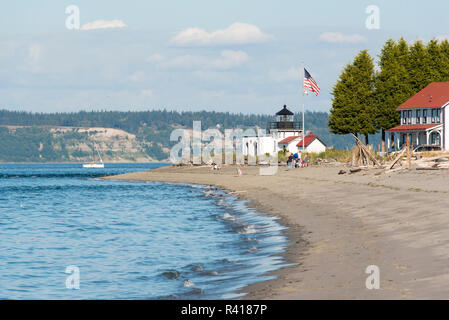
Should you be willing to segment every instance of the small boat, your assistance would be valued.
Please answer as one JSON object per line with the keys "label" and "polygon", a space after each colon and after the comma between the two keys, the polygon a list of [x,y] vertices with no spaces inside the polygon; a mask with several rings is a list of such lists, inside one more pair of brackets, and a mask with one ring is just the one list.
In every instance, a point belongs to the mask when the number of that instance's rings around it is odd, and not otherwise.
{"label": "small boat", "polygon": [[87,164],[83,164],[83,168],[104,168],[104,164],[102,163],[85,163]]}
{"label": "small boat", "polygon": [[94,144],[95,150],[96,150],[99,157],[100,161],[99,163],[87,163],[83,164],[83,168],[104,168],[104,164],[100,154],[98,150]]}

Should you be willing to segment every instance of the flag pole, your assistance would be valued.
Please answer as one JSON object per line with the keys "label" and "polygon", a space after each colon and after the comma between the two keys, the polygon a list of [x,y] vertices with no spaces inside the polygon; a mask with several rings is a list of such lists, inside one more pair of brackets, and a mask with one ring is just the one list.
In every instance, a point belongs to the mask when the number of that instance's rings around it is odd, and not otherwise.
{"label": "flag pole", "polygon": [[302,61],[302,123],[303,135],[302,139],[303,143],[303,153],[305,150],[305,121],[304,108],[305,110],[304,103],[305,98],[304,95],[304,90],[305,90],[304,86],[305,72],[304,61]]}

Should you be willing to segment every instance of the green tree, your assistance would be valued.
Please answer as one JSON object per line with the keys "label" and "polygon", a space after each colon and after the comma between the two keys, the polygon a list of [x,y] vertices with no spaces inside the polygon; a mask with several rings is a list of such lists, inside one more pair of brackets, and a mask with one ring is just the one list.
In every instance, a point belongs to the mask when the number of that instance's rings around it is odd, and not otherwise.
{"label": "green tree", "polygon": [[439,76],[438,81],[449,81],[449,43],[447,40],[443,40],[440,44],[440,55],[439,64],[440,62],[439,69]]}
{"label": "green tree", "polygon": [[372,134],[376,132],[371,115],[373,107],[374,77],[374,65],[373,60],[367,50],[362,50],[355,58],[352,64],[348,64],[342,72],[332,92],[333,97],[328,124],[331,132],[338,134],[345,134],[352,133],[356,135],[359,133],[365,135],[365,143],[368,144],[368,134]]}
{"label": "green tree", "polygon": [[374,124],[377,129],[381,130],[382,148],[383,152],[385,149],[385,130],[394,127],[400,123],[400,116],[396,109],[401,104],[407,100],[412,95],[413,91],[411,87],[411,80],[409,72],[410,68],[410,52],[409,45],[402,37],[397,43],[391,39],[387,40],[381,51],[379,58],[379,63],[380,71],[376,74],[375,81],[374,106],[372,115]]}
{"label": "green tree", "polygon": [[408,67],[409,79],[411,90],[414,94],[419,91],[429,84],[430,75],[430,71],[427,62],[427,52],[425,47],[421,41],[417,41],[410,47],[409,62]]}
{"label": "green tree", "polygon": [[425,64],[428,70],[428,78],[426,79],[425,86],[432,82],[439,81],[441,80],[441,72],[442,54],[440,46],[437,40],[433,39],[428,42],[426,48],[427,55],[426,56]]}

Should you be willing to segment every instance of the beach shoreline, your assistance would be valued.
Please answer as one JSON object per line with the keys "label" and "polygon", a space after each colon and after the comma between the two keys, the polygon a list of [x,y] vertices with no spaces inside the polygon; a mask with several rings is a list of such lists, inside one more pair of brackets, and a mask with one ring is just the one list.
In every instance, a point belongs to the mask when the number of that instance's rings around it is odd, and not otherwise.
{"label": "beach shoreline", "polygon": [[[286,233],[289,243],[284,256],[287,263],[295,264],[272,272],[276,279],[255,283],[245,288],[242,292],[250,292],[243,299],[406,299],[423,298],[444,299],[449,296],[449,271],[446,264],[449,252],[445,245],[449,242],[449,226],[449,217],[444,216],[449,202],[443,195],[449,193],[448,171],[430,172],[406,171],[399,173],[379,174],[380,170],[373,170],[350,175],[337,175],[341,167],[314,167],[289,170],[282,166],[274,176],[260,176],[258,167],[244,167],[242,176],[238,177],[234,166],[225,166],[219,171],[211,171],[209,167],[165,167],[154,170],[104,178],[113,179],[213,185],[230,191],[262,213],[279,217],[281,224],[288,227]],[[380,270],[380,288],[371,290],[366,288],[366,267],[376,265]]]}

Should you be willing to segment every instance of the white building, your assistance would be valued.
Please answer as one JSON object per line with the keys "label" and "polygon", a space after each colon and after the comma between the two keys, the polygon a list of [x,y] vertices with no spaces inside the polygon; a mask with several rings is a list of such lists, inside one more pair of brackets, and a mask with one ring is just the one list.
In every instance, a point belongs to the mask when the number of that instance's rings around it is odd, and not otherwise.
{"label": "white building", "polygon": [[313,132],[311,132],[307,135],[306,135],[304,143],[303,143],[302,139],[297,143],[296,147],[300,150],[302,150],[304,144],[305,151],[309,153],[320,153],[326,151],[326,144],[318,137],[313,135]]}
{"label": "white building", "polygon": [[[247,156],[251,156],[267,154],[273,155],[285,148],[287,150],[292,153],[301,152],[302,148],[302,142],[303,132],[301,122],[294,122],[294,114],[284,105],[283,109],[276,113],[276,121],[267,123],[267,128],[265,133],[257,136],[244,136],[243,141],[243,154]],[[317,137],[310,133],[310,135],[306,136],[305,142],[306,152],[320,152],[325,151],[326,145]]]}
{"label": "white building", "polygon": [[413,148],[419,145],[436,145],[441,146],[443,150],[449,150],[449,111],[448,107],[449,103],[449,82],[435,82],[430,84],[398,107],[397,110],[401,112],[401,124],[393,128],[386,130],[387,134],[387,151],[400,150],[405,143],[409,136]]}

